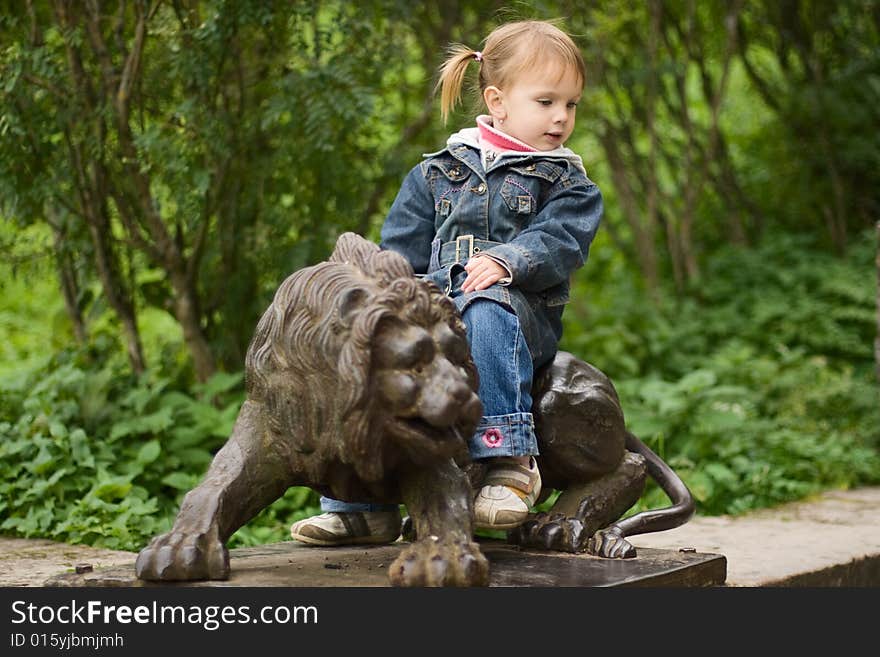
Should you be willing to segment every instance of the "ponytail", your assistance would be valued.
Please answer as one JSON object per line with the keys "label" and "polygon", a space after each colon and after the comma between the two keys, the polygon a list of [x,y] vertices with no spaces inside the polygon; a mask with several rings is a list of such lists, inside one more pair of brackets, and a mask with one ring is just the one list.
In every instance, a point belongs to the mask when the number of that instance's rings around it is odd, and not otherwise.
{"label": "ponytail", "polygon": [[440,68],[440,73],[436,88],[441,90],[441,116],[444,123],[446,122],[450,113],[457,105],[461,96],[461,90],[467,67],[471,60],[480,61],[482,54],[461,44],[453,44],[449,49],[447,58]]}

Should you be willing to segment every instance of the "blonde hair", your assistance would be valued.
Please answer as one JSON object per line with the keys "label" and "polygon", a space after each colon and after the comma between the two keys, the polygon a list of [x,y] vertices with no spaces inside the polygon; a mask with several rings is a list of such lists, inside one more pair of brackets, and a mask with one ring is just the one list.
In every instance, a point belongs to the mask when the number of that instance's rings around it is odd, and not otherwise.
{"label": "blonde hair", "polygon": [[462,86],[469,62],[476,60],[479,64],[479,89],[480,95],[489,85],[503,89],[510,85],[518,74],[539,64],[545,65],[549,62],[561,63],[565,68],[571,67],[578,73],[582,85],[586,78],[584,61],[579,49],[570,37],[553,22],[529,20],[506,23],[493,30],[485,40],[482,52],[474,50],[462,44],[451,44],[447,58],[440,68],[440,74],[437,86],[441,93],[441,115],[444,122],[460,100]]}

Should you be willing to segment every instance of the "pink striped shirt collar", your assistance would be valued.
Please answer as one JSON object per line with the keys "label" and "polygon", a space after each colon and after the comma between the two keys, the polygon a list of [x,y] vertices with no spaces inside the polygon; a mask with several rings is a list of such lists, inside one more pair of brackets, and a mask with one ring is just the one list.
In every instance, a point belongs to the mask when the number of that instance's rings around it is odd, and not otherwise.
{"label": "pink striped shirt collar", "polygon": [[500,131],[493,127],[491,117],[487,115],[481,115],[477,117],[477,125],[479,132],[479,138],[481,147],[488,147],[496,151],[538,152],[536,149],[523,142]]}

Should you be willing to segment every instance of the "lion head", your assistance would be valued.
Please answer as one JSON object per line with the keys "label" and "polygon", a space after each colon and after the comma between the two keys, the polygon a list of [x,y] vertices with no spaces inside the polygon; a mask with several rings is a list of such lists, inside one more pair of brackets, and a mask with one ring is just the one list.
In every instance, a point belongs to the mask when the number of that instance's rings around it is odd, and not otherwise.
{"label": "lion head", "polygon": [[466,454],[465,439],[475,428],[483,409],[477,397],[477,374],[469,353],[464,326],[452,302],[434,285],[417,278],[405,258],[349,232],[340,237],[330,260],[298,271],[284,281],[259,322],[245,361],[248,398],[265,406],[271,432],[303,455],[313,454],[311,480],[322,481],[329,463],[337,460],[351,467],[362,481],[377,481],[402,461],[422,463]]}

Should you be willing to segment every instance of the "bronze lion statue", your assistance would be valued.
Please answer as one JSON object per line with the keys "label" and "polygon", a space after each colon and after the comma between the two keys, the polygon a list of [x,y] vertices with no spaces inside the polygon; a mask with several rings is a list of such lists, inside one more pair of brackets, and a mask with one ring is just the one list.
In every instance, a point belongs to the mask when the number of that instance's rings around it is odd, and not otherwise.
{"label": "bronze lion statue", "polygon": [[[478,382],[462,322],[452,302],[437,287],[416,277],[406,259],[354,234],[341,235],[329,260],[295,272],[282,283],[258,324],[246,358],[247,395],[229,439],[215,457],[203,481],[186,495],[171,530],[155,538],[137,555],[136,575],[146,580],[228,579],[230,558],[225,543],[236,530],[295,485],[308,486],[335,499],[405,504],[409,515],[409,542],[388,569],[391,584],[406,586],[465,586],[489,584],[489,565],[473,535],[472,484],[479,476],[480,465],[470,463],[465,440],[476,428],[483,409],[476,394]],[[533,409],[541,454],[539,462],[546,488],[563,491],[550,512],[537,515],[507,537],[522,545],[615,557],[635,556],[627,535],[670,528],[688,521],[694,506],[687,488],[669,468],[625,428],[619,402],[610,381],[600,371],[562,351],[535,379]],[[656,479],[674,502],[671,507],[618,520],[640,498],[647,473]]]}

